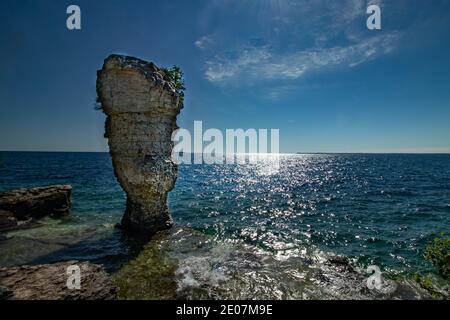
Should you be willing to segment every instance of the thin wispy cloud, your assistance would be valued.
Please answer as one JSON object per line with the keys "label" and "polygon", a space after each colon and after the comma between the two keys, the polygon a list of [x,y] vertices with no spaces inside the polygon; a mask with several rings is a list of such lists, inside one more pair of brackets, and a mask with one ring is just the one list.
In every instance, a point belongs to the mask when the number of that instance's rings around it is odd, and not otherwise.
{"label": "thin wispy cloud", "polygon": [[204,36],[203,36],[194,43],[196,47],[203,50],[208,48],[210,46],[214,44],[214,40],[210,36],[206,35]]}
{"label": "thin wispy cloud", "polygon": [[213,82],[222,82],[238,78],[252,80],[261,79],[259,80],[295,79],[299,78],[309,72],[326,70],[335,67],[343,66],[348,67],[353,67],[374,59],[393,50],[400,36],[399,32],[385,35],[382,35],[363,40],[356,44],[345,46],[337,46],[329,48],[312,48],[291,53],[273,53],[269,47],[250,48],[242,51],[237,58],[229,59],[218,57],[212,60],[206,62],[207,67],[205,73],[206,78]]}
{"label": "thin wispy cloud", "polygon": [[[230,21],[230,28],[233,15],[237,14],[252,22],[242,26],[240,32],[224,27],[200,38],[194,44],[203,52],[205,59],[205,78],[211,82],[224,84],[241,80],[250,83],[262,80],[295,80],[309,73],[326,71],[338,67],[354,67],[377,58],[394,50],[401,36],[401,32],[396,31],[367,33],[365,25],[366,9],[369,4],[383,5],[382,0],[345,0],[339,1],[325,0],[315,1],[263,0],[258,2],[258,8],[253,2],[243,1],[239,2],[233,1],[222,2],[220,8],[221,12],[230,11],[222,21]],[[259,43],[255,44],[251,36],[257,39]],[[234,37],[229,37],[228,33],[233,33]],[[250,11],[244,15],[245,10]]]}

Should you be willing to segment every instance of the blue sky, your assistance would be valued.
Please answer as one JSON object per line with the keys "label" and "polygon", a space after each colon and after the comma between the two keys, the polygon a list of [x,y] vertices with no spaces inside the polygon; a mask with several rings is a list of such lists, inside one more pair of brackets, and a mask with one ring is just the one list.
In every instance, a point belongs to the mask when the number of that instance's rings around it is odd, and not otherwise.
{"label": "blue sky", "polygon": [[[104,115],[94,109],[96,71],[109,53],[122,53],[153,61],[161,66],[180,65],[185,72],[186,84],[186,106],[178,120],[181,127],[191,128],[194,120],[202,120],[204,128],[280,128],[280,152],[450,152],[450,2],[445,0],[416,1],[410,0],[325,0],[311,1],[301,0],[117,1],[52,1],[48,0],[18,1],[2,1],[0,16],[0,150],[91,151],[106,151],[108,145],[103,137]],[[71,4],[80,5],[82,13],[82,31],[69,31],[66,27],[66,7]],[[382,30],[367,30],[366,25],[368,3],[378,4],[382,9]]]}

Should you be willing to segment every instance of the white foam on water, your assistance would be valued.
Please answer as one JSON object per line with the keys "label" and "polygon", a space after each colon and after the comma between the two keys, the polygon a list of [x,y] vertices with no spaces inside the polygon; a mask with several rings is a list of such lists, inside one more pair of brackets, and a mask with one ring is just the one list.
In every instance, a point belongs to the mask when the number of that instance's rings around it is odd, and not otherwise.
{"label": "white foam on water", "polygon": [[205,253],[200,253],[200,255],[187,257],[183,259],[179,260],[179,266],[176,272],[179,292],[202,287],[217,287],[229,278],[230,271],[227,265],[230,249],[226,246],[218,245],[205,255]]}

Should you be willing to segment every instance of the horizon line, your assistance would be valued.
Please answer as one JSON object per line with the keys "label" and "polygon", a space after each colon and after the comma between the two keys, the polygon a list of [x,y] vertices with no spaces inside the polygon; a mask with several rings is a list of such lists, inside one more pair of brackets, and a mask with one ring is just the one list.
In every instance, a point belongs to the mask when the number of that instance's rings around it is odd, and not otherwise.
{"label": "horizon line", "polygon": [[[352,152],[342,151],[327,151],[305,152],[291,152],[269,153],[260,153],[266,155],[297,155],[320,154],[386,154],[425,155],[450,155],[450,150],[448,151],[398,151],[356,151]],[[40,150],[0,150],[3,153],[7,152],[14,153],[12,152],[21,153],[111,153],[108,151],[70,151]],[[253,155],[259,155],[259,153],[244,153],[243,155]],[[232,154],[225,154],[228,155],[241,155],[243,154]],[[185,152],[191,154],[202,154],[200,153],[195,153]]]}

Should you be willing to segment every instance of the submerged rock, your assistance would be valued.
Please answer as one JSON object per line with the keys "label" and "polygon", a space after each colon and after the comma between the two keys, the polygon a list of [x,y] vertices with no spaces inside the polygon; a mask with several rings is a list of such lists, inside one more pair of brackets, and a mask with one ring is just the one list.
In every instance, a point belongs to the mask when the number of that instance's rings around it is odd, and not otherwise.
{"label": "submerged rock", "polygon": [[[85,262],[70,261],[46,265],[25,266],[10,268],[0,268],[0,299],[26,300],[107,300],[116,298],[116,288],[110,278],[101,266]],[[80,269],[80,289],[68,289],[67,282],[69,276],[67,272],[68,266],[77,265]]]}
{"label": "submerged rock", "polygon": [[36,220],[48,216],[57,217],[69,213],[71,205],[70,199],[72,187],[68,185],[56,185],[44,187],[27,189],[21,189],[0,193],[0,231],[15,229],[29,225]]}
{"label": "submerged rock", "polygon": [[381,288],[370,290],[367,285],[369,274],[353,265],[348,258],[337,256],[310,248],[291,249],[275,253],[238,242],[223,242],[186,227],[176,227],[171,229],[157,233],[136,258],[127,263],[114,277],[120,299],[198,299],[249,300],[258,299],[263,300],[336,299],[340,300],[347,299],[431,299],[430,294],[413,281],[407,278],[390,279],[389,274],[382,278]]}
{"label": "submerged rock", "polygon": [[122,220],[122,227],[129,230],[145,233],[151,233],[171,227],[172,221],[167,205],[167,193],[173,189],[177,175],[177,167],[172,161],[171,156],[173,145],[171,139],[173,131],[177,129],[176,118],[183,106],[178,102],[180,98],[173,85],[166,77],[164,72],[152,63],[131,57],[116,55],[111,55],[105,61],[102,69],[98,71],[97,86],[98,100],[107,117],[105,127],[105,136],[108,140],[116,177],[127,195],[126,211]]}

